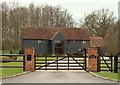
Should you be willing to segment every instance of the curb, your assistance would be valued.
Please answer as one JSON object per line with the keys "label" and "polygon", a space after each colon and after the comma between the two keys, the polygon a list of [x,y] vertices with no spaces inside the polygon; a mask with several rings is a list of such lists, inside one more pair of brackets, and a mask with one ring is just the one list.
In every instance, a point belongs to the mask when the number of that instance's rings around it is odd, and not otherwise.
{"label": "curb", "polygon": [[32,72],[30,71],[26,71],[28,72],[23,72],[15,75],[3,77],[0,77],[0,79],[4,79],[16,77],[22,75]]}
{"label": "curb", "polygon": [[118,82],[120,82],[119,80],[111,79],[110,79],[106,77],[100,76],[90,71],[89,73],[96,77],[108,80]]}

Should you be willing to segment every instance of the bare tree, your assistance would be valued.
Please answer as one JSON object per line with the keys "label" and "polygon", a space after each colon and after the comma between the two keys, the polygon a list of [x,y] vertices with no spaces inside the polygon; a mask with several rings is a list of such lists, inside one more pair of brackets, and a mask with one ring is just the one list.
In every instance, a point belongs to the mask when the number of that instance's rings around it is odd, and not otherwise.
{"label": "bare tree", "polygon": [[2,30],[3,36],[2,38],[3,46],[2,48],[6,50],[16,50],[20,48],[21,46],[21,28],[23,28],[23,26],[29,27],[27,26],[37,27],[35,26],[44,27],[70,27],[74,26],[74,21],[72,17],[68,12],[66,9],[63,9],[59,6],[42,5],[38,6],[36,4],[36,6],[32,3],[27,7],[23,7],[18,4],[20,3],[12,3],[12,6],[9,7],[9,4],[8,4],[5,2],[1,4],[2,6]]}
{"label": "bare tree", "polygon": [[105,43],[106,53],[111,54],[117,54],[118,52],[118,30],[116,30],[117,26],[114,27],[116,28],[111,27],[109,28],[107,33],[104,38]]}
{"label": "bare tree", "polygon": [[94,11],[86,16],[85,17],[83,21],[83,26],[87,28],[88,28],[92,35],[94,35],[104,37],[106,34],[109,28],[109,27],[113,26],[113,24],[116,18],[113,16],[113,12],[109,12],[109,10],[107,9],[104,9],[100,10]]}
{"label": "bare tree", "polygon": [[2,48],[3,50],[8,48],[9,49],[12,47],[8,46],[12,44],[9,42],[9,35],[8,37],[9,33],[10,28],[9,30],[8,27],[9,29],[8,25],[9,27],[9,21],[7,20],[9,20],[8,16],[9,18],[8,12],[9,14],[9,8],[5,2],[2,2],[1,4],[2,10],[1,8],[2,14],[2,43],[5,43],[3,44],[2,44]]}
{"label": "bare tree", "polygon": [[111,54],[116,54],[118,50],[118,34],[117,23],[115,19],[117,19],[113,16],[113,12],[109,12],[109,10],[107,9],[104,9],[100,10],[94,11],[83,18],[85,19],[82,21],[82,26],[89,29],[89,30],[91,34],[91,35],[103,37],[105,44],[106,53]]}

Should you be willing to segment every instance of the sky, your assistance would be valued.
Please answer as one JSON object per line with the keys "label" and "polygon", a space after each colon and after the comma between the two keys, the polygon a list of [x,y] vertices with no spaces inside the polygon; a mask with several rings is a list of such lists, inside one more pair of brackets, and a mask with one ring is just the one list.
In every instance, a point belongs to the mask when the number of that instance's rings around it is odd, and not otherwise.
{"label": "sky", "polygon": [[118,18],[118,3],[120,0],[0,0],[3,1],[11,2],[16,1],[18,2],[22,5],[27,5],[32,2],[36,4],[37,5],[45,4],[54,5],[52,6],[60,5],[63,9],[67,9],[69,13],[73,16],[74,20],[77,22],[85,16],[85,14],[88,14],[92,12],[93,11],[99,10],[104,8],[105,9],[109,9],[109,11],[114,13],[114,16]]}
{"label": "sky", "polygon": [[120,21],[120,2],[119,0],[118,11],[119,9],[118,14],[118,18]]}

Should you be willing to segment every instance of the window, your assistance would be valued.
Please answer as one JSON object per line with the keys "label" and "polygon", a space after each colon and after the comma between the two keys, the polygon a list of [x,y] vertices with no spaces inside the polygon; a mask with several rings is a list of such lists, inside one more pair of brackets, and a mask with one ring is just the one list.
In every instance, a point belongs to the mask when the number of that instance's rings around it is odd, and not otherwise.
{"label": "window", "polygon": [[59,43],[61,42],[57,40],[56,42],[55,40],[55,43]]}
{"label": "window", "polygon": [[55,41],[55,53],[62,54],[60,53],[64,53],[64,41]]}
{"label": "window", "polygon": [[39,40],[38,39],[38,43],[41,43],[43,41]]}
{"label": "window", "polygon": [[87,41],[83,41],[83,44],[87,43],[85,42]]}

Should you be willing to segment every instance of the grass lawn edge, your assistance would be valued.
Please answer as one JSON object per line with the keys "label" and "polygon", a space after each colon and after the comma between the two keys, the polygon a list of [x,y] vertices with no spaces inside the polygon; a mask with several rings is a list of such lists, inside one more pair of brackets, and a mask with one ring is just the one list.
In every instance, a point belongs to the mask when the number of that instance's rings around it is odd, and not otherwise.
{"label": "grass lawn edge", "polygon": [[0,78],[1,79],[11,78],[15,77],[26,74],[31,72],[32,71],[28,71],[24,72],[17,74],[9,76],[1,77]]}
{"label": "grass lawn edge", "polygon": [[89,73],[96,77],[108,80],[113,81],[120,82],[120,80],[112,79],[102,76],[98,75],[93,72],[90,71]]}

